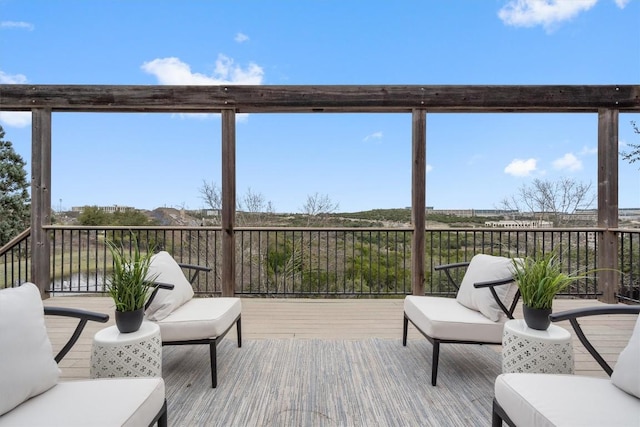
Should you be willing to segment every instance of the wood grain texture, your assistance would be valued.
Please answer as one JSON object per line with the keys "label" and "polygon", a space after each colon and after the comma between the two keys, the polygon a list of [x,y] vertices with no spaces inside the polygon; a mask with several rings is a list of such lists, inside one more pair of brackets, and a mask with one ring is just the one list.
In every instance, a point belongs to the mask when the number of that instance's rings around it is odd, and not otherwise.
{"label": "wood grain texture", "polygon": [[55,111],[62,111],[219,112],[232,107],[238,113],[259,112],[409,112],[415,108],[426,108],[431,112],[596,112],[601,108],[610,108],[622,111],[640,111],[640,85],[383,85],[329,85],[255,86],[229,85],[207,86],[59,85],[0,85],[0,109],[7,111],[28,111],[34,108],[51,108]]}

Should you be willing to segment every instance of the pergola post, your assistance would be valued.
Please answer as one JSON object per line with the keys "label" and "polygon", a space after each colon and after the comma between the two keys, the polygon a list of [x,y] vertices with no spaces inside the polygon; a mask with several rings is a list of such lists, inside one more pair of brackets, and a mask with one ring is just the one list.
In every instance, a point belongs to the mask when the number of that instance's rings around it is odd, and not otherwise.
{"label": "pergola post", "polygon": [[414,109],[412,112],[412,224],[413,228],[412,239],[412,291],[413,295],[424,295],[425,271],[425,251],[426,181],[426,110],[422,109]]}
{"label": "pergola post", "polygon": [[50,286],[50,242],[49,233],[42,227],[51,224],[51,139],[52,132],[51,125],[51,108],[37,108],[32,110],[32,147],[31,170],[31,238],[32,258],[30,274],[31,281],[37,285],[43,298],[48,298],[47,292]]}
{"label": "pergola post", "polygon": [[606,229],[598,235],[598,263],[597,268],[602,269],[597,272],[599,290],[603,292],[599,300],[606,303],[616,303],[619,284],[618,257],[618,234],[615,230],[618,226],[618,133],[619,111],[612,109],[599,109],[598,114],[598,227]]}
{"label": "pergola post", "polygon": [[235,221],[236,193],[236,135],[235,110],[222,110],[222,159],[222,205],[221,209],[222,233],[222,297],[235,296],[235,233],[234,229]]}

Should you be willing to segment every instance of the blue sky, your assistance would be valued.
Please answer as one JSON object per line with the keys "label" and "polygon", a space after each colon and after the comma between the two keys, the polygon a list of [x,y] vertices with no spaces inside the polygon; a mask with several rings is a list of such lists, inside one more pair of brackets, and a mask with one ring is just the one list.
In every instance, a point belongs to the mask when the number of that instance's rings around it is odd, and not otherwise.
{"label": "blue sky", "polygon": [[[0,83],[65,84],[262,84],[266,85],[381,84],[640,84],[640,0],[614,0],[284,1],[214,1],[0,0]],[[407,114],[253,114],[237,118],[237,200],[249,192],[262,195],[279,212],[299,212],[310,194],[326,195],[345,212],[411,205],[411,117]],[[220,117],[216,115],[53,113],[52,202],[54,209],[85,205],[126,205],[149,209],[162,206],[196,209],[205,207],[199,191],[204,180],[221,185]],[[438,209],[493,208],[536,178],[552,180],[568,177],[597,187],[597,118],[595,114],[427,114],[427,205]],[[0,112],[0,124],[30,168],[31,114]],[[637,165],[620,161],[620,208],[640,207],[640,172]],[[620,114],[620,147],[640,141],[629,121],[640,123],[640,114]]]}

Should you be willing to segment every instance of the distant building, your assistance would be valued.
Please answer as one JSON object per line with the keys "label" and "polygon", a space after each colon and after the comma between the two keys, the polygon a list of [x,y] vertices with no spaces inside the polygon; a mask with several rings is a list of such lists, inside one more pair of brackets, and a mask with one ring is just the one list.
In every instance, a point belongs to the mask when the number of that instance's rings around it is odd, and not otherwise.
{"label": "distant building", "polygon": [[[123,212],[131,210],[135,210],[135,208],[133,207],[125,206],[114,205],[110,206],[90,206],[96,208],[99,210],[109,213],[119,212]],[[74,206],[76,207],[72,207],[72,211],[82,213],[83,211],[87,206]]]}
{"label": "distant building", "polygon": [[624,220],[640,220],[640,208],[619,208],[619,219]]}
{"label": "distant building", "polygon": [[484,226],[495,228],[552,228],[554,223],[550,221],[528,220],[502,220],[500,221],[486,221]]}
{"label": "distant building", "polygon": [[426,207],[426,214],[433,214],[448,215],[462,217],[493,217],[498,216],[513,215],[518,213],[514,210],[494,209],[435,209],[432,207]]}

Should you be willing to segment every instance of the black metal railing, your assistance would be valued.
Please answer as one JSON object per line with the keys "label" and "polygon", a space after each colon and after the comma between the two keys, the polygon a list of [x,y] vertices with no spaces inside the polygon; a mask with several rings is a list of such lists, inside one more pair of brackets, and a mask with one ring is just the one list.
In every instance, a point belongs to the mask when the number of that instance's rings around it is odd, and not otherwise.
{"label": "black metal railing", "polygon": [[11,240],[0,249],[0,289],[8,287],[13,287],[18,286],[22,283],[28,281],[31,265],[30,240],[30,227],[22,232]]}
{"label": "black metal railing", "polygon": [[[258,228],[244,227],[236,229],[236,294],[248,296],[299,297],[366,297],[403,296],[411,293],[411,244],[412,230],[407,228]],[[194,284],[196,293],[206,295],[221,294],[221,229],[217,227],[87,227],[49,226],[51,245],[51,276],[50,293],[94,293],[103,291],[105,281],[112,267],[105,241],[110,240],[130,247],[132,232],[144,250],[167,250],[179,262],[209,266],[212,271],[199,273]],[[468,261],[478,252],[517,258],[557,249],[567,272],[586,272],[597,266],[597,229],[472,229],[427,229],[425,245],[425,293],[431,295],[455,295],[445,276],[433,268],[440,264]],[[637,301],[640,287],[640,230],[618,230],[619,242],[618,258],[621,275],[620,298]],[[29,278],[30,252],[28,233],[4,248],[0,256],[0,287],[16,286]],[[594,274],[588,274],[586,278],[574,283],[565,295],[594,298],[600,294]]]}
{"label": "black metal railing", "polygon": [[621,272],[621,284],[618,298],[622,301],[640,303],[640,231],[619,230],[619,245],[618,249],[619,265]]}

